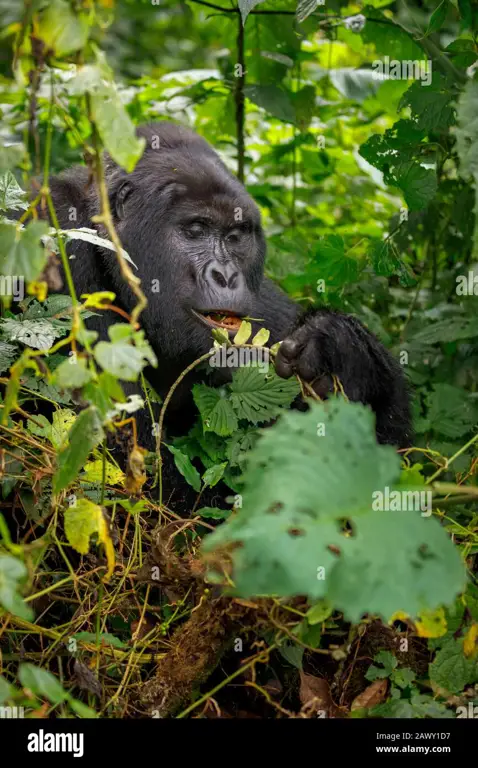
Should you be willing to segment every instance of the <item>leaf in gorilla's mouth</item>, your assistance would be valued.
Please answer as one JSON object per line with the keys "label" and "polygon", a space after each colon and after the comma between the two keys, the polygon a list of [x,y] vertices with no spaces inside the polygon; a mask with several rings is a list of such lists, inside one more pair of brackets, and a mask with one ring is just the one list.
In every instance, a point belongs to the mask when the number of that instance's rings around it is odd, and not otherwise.
{"label": "leaf in gorilla's mouth", "polygon": [[194,314],[205,324],[212,328],[222,328],[230,332],[236,332],[241,327],[242,318],[235,314],[225,310],[221,310],[202,312],[192,310]]}

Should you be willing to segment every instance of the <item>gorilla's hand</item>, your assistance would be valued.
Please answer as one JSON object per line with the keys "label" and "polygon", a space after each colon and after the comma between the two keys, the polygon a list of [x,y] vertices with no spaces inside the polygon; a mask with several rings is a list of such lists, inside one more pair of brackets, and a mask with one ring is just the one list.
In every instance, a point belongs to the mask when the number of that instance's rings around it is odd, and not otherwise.
{"label": "gorilla's hand", "polygon": [[321,398],[325,397],[334,390],[333,374],[339,379],[345,393],[349,399],[370,405],[376,414],[377,434],[379,441],[391,443],[403,447],[409,443],[411,436],[407,386],[401,368],[377,339],[354,317],[325,309],[321,309],[304,315],[296,326],[281,344],[276,359],[276,370],[281,377],[287,378],[296,373],[304,380],[310,383]]}

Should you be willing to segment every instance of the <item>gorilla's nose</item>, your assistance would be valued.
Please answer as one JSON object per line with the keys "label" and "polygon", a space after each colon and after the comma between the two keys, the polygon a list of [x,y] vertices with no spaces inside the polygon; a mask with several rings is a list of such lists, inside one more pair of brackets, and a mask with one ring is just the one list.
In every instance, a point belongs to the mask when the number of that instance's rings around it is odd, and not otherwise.
{"label": "gorilla's nose", "polygon": [[219,289],[228,289],[233,291],[240,287],[241,281],[241,274],[234,264],[230,262],[222,263],[216,260],[207,265],[204,276],[207,283],[210,287],[216,291]]}

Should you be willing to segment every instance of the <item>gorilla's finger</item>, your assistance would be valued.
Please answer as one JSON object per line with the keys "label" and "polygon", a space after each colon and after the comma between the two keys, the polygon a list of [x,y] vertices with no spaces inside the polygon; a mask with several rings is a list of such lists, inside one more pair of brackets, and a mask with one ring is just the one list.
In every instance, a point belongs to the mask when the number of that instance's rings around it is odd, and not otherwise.
{"label": "gorilla's finger", "polygon": [[299,340],[292,336],[285,339],[281,344],[279,348],[279,352],[280,356],[284,358],[288,362],[293,361],[297,356],[299,352],[302,345]]}
{"label": "gorilla's finger", "polygon": [[302,380],[309,382],[316,378],[322,372],[320,369],[320,360],[315,339],[312,339],[302,351],[295,366],[296,372]]}
{"label": "gorilla's finger", "polygon": [[286,361],[278,354],[275,361],[275,369],[277,373],[280,377],[285,379],[290,378],[293,374],[294,370],[292,364]]}

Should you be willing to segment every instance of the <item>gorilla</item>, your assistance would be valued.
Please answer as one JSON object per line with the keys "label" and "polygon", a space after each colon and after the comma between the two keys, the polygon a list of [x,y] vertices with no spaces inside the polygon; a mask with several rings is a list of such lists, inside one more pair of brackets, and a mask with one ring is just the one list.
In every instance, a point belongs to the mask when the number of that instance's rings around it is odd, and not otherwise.
{"label": "gorilla", "polygon": [[[126,172],[105,155],[105,172],[112,215],[120,240],[136,266],[149,304],[139,320],[158,359],[158,367],[145,369],[146,379],[163,399],[172,384],[187,365],[212,348],[211,330],[219,315],[258,318],[271,333],[270,344],[282,341],[276,360],[276,372],[285,379],[297,373],[323,397],[333,388],[332,375],[338,376],[349,399],[370,406],[375,413],[377,441],[403,448],[411,443],[409,399],[405,378],[399,365],[357,318],[323,308],[302,313],[293,301],[264,276],[266,245],[258,208],[241,183],[230,173],[210,144],[189,129],[163,121],[139,127],[137,133],[147,141],[144,154],[131,174]],[[108,289],[116,293],[116,304],[130,314],[137,300],[120,274],[115,253],[89,243],[74,241],[68,248],[75,256],[70,262],[77,295]],[[100,227],[91,220],[100,210],[98,194],[86,168],[76,167],[49,180],[60,227],[71,228],[73,210],[76,217],[73,227]],[[200,373],[186,377],[176,392],[168,410],[167,429],[181,435],[195,413],[190,392]],[[119,321],[116,313],[105,311],[87,321],[87,326],[99,332],[100,339],[107,339],[108,326]],[[153,450],[155,441],[146,408],[137,415],[139,443]]]}

